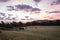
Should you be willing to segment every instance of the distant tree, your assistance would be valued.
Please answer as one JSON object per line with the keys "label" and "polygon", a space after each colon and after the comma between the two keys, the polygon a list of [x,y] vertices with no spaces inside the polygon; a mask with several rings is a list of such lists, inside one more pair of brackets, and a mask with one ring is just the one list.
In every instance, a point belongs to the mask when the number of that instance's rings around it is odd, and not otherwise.
{"label": "distant tree", "polygon": [[40,25],[40,23],[35,21],[32,21],[30,24],[30,25],[35,26],[36,25]]}
{"label": "distant tree", "polygon": [[60,25],[60,20],[56,20],[57,25]]}
{"label": "distant tree", "polygon": [[27,22],[26,24],[25,22],[25,26],[30,26],[31,24],[31,22]]}
{"label": "distant tree", "polygon": [[22,22],[18,22],[18,25],[19,27],[23,27],[24,25]]}
{"label": "distant tree", "polygon": [[17,25],[17,23],[13,21],[13,22],[9,24],[12,25],[14,27],[18,26]]}
{"label": "distant tree", "polygon": [[3,20],[2,22],[1,20],[1,24],[4,24]]}
{"label": "distant tree", "polygon": [[0,26],[0,27],[4,27],[5,25],[5,24],[2,20]]}

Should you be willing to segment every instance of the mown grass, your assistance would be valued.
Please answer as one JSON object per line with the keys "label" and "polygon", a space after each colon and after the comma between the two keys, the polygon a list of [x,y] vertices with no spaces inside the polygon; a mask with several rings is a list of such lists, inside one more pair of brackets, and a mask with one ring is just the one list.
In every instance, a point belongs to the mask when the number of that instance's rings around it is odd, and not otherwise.
{"label": "mown grass", "polygon": [[30,26],[26,29],[28,30],[18,31],[5,31],[7,30],[3,31],[5,30],[0,30],[0,40],[60,40],[60,27],[58,26]]}

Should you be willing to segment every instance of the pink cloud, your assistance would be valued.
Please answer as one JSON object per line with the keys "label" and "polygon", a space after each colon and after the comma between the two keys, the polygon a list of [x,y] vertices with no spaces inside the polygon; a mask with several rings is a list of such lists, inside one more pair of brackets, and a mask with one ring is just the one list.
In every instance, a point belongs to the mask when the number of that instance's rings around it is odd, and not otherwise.
{"label": "pink cloud", "polygon": [[55,13],[51,14],[48,16],[48,19],[52,19],[55,20],[60,19],[60,13],[54,14]]}

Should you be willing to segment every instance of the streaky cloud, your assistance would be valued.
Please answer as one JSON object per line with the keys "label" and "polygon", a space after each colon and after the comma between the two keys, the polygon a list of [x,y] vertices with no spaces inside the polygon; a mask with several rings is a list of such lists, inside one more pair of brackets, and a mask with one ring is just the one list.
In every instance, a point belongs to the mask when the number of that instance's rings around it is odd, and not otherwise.
{"label": "streaky cloud", "polygon": [[0,0],[0,2],[7,2],[11,0],[9,0]]}
{"label": "streaky cloud", "polygon": [[40,13],[41,9],[37,8],[32,8],[32,12],[31,10],[32,13],[37,13],[35,14]]}
{"label": "streaky cloud", "polygon": [[11,6],[7,6],[9,12],[10,11],[15,10],[19,11],[23,10],[27,12],[37,12],[37,13],[41,11],[41,9],[37,8],[33,8],[32,6],[24,4],[17,4],[19,5]]}
{"label": "streaky cloud", "polygon": [[0,15],[6,16],[5,15],[5,13],[0,13]]}
{"label": "streaky cloud", "polygon": [[55,5],[60,4],[60,0],[57,0],[53,2],[52,1],[51,5]]}
{"label": "streaky cloud", "polygon": [[7,6],[7,10],[10,11],[15,10],[14,7],[15,6]]}
{"label": "streaky cloud", "polygon": [[4,19],[7,20],[16,20],[16,17],[11,17],[14,15],[12,14],[8,14],[8,17]]}
{"label": "streaky cloud", "polygon": [[60,0],[57,0],[56,4],[60,4]]}
{"label": "streaky cloud", "polygon": [[57,0],[57,3],[60,3],[60,0]]}
{"label": "streaky cloud", "polygon": [[0,11],[0,20],[17,20],[17,17],[13,17],[12,18],[13,14],[7,14],[7,17],[5,13],[1,13]]}
{"label": "streaky cloud", "polygon": [[12,20],[17,20],[16,17],[13,17]]}
{"label": "streaky cloud", "polygon": [[37,8],[32,8],[32,11],[41,11],[41,9]]}
{"label": "streaky cloud", "polygon": [[38,3],[42,0],[33,0],[34,2]]}
{"label": "streaky cloud", "polygon": [[24,4],[23,5],[21,4],[17,4],[19,5],[11,6],[7,6],[7,10],[9,11],[16,10],[14,11],[18,10],[16,11],[20,10],[19,11],[21,10],[28,11],[33,8],[32,7],[32,6]]}
{"label": "streaky cloud", "polygon": [[53,12],[48,12],[51,13],[60,13],[60,11],[51,11]]}
{"label": "streaky cloud", "polygon": [[16,8],[22,10],[27,10],[32,8],[32,6],[24,4],[20,5],[15,5]]}
{"label": "streaky cloud", "polygon": [[[0,13],[0,20],[2,20],[6,17],[5,14],[6,13]],[[2,16],[3,16],[3,17],[2,18]]]}

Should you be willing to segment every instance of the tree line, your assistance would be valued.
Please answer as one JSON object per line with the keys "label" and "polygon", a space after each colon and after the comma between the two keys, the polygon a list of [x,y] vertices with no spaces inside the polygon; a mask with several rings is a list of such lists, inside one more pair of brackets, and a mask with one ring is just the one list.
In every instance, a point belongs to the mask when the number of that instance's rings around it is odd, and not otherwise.
{"label": "tree line", "polygon": [[[33,26],[38,25],[36,26],[40,25],[38,26],[43,25],[41,26],[50,25],[48,26],[52,25],[56,25],[60,26],[60,20],[52,20],[54,21],[48,20],[44,20],[44,22],[40,20],[38,20],[42,22],[34,21],[25,23],[19,22],[14,22],[14,21],[11,23],[5,23],[2,21],[1,20],[0,27],[12,28],[15,27],[22,27],[29,26]],[[46,22],[45,23],[45,21],[46,21]]]}

